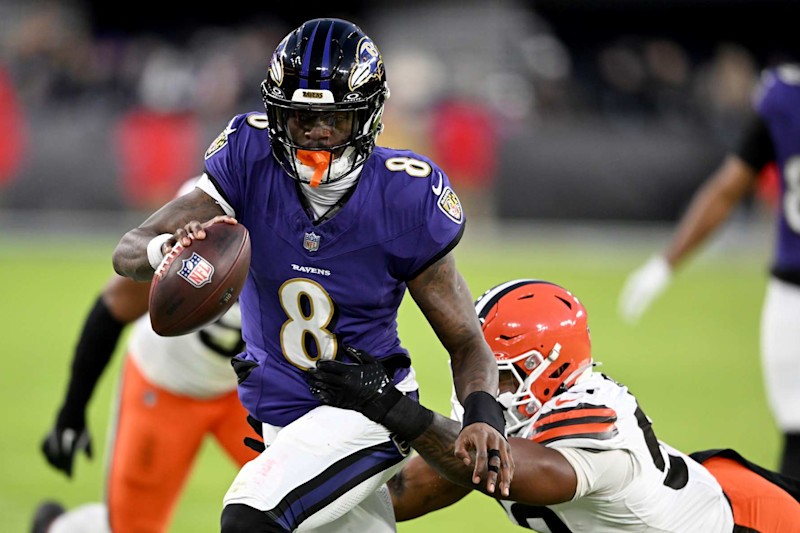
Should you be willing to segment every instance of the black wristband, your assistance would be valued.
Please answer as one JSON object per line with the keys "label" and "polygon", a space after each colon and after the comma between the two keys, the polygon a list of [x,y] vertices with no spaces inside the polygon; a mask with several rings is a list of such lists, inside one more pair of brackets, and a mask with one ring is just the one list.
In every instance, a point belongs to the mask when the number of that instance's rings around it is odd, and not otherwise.
{"label": "black wristband", "polygon": [[396,393],[399,397],[393,406],[386,414],[381,422],[389,430],[403,440],[410,443],[425,432],[432,423],[434,418],[434,413],[423,406],[413,399],[409,398],[393,388],[392,394]]}
{"label": "black wristband", "polygon": [[374,399],[365,404],[360,410],[367,418],[374,421],[385,425],[384,420],[388,413],[404,395],[392,385],[390,383],[385,393],[381,394]]}
{"label": "black wristband", "polygon": [[72,360],[70,381],[63,405],[59,413],[57,423],[62,426],[72,427],[84,424],[84,413],[99,378],[109,362],[125,324],[114,318],[100,295],[86,319]]}
{"label": "black wristband", "polygon": [[476,391],[469,394],[464,403],[464,415],[462,429],[470,425],[478,422],[487,424],[497,430],[501,435],[506,436],[503,409],[494,396],[484,391]]}

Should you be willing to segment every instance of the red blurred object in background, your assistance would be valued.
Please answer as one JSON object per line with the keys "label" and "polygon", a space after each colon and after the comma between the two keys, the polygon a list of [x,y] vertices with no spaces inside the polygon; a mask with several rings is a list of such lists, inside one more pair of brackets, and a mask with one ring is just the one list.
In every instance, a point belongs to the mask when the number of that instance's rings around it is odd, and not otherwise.
{"label": "red blurred object in background", "polygon": [[28,146],[28,131],[27,124],[24,118],[24,111],[18,98],[9,76],[4,68],[0,65],[0,124],[4,133],[4,137],[0,154],[0,188],[10,182],[20,167]]}
{"label": "red blurred object in background", "polygon": [[431,137],[434,159],[448,175],[458,190],[469,189],[483,189],[491,185],[496,171],[497,147],[496,130],[493,117],[483,104],[477,102],[457,101],[450,101],[442,104],[434,110],[433,125]]}
{"label": "red blurred object in background", "polygon": [[189,176],[196,175],[201,164],[200,129],[199,120],[192,113],[167,113],[144,109],[138,109],[130,112],[121,118],[117,128],[115,139],[123,188],[127,204],[136,208],[156,208],[173,198],[174,193]]}
{"label": "red blurred object in background", "polygon": [[772,209],[777,209],[780,194],[779,187],[780,187],[778,170],[776,163],[771,163],[764,167],[759,175],[756,185],[756,189],[755,193],[757,198],[765,205]]}

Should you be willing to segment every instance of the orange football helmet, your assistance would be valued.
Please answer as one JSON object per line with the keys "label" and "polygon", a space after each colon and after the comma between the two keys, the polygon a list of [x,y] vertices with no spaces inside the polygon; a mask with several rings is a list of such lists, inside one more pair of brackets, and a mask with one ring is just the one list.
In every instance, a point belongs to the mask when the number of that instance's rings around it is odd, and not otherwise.
{"label": "orange football helmet", "polygon": [[501,392],[497,400],[506,408],[507,430],[509,434],[525,426],[546,401],[568,389],[582,375],[593,366],[590,337],[585,308],[573,294],[559,286],[545,281],[524,279],[506,282],[485,292],[475,304],[485,338],[496,358],[499,370],[511,372],[517,390]]}

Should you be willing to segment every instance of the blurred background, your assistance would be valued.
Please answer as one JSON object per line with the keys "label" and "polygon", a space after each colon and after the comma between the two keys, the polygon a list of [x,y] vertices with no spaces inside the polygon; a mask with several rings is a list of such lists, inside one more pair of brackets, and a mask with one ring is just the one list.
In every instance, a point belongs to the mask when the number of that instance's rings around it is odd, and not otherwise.
{"label": "blurred background", "polygon": [[[664,439],[686,451],[723,445],[736,447],[766,467],[776,468],[779,442],[762,390],[758,357],[758,316],[769,259],[772,213],[777,187],[775,169],[766,168],[753,195],[638,327],[623,325],[616,316],[616,296],[627,273],[663,245],[694,191],[736,143],[751,109],[752,92],[763,69],[798,57],[800,4],[793,0],[603,0],[338,2],[334,5],[314,2],[178,7],[151,0],[132,2],[0,0],[0,272],[10,286],[0,292],[1,415],[8,425],[0,443],[0,513],[12,531],[24,531],[36,502],[47,495],[71,505],[101,497],[102,460],[78,462],[79,477],[70,483],[47,467],[37,448],[58,408],[79,326],[110,271],[110,253],[120,236],[173,196],[180,184],[203,170],[203,152],[234,114],[263,109],[259,91],[272,51],[286,33],[310,17],[337,16],[357,22],[381,49],[391,90],[379,145],[413,149],[432,158],[447,172],[471,219],[457,259],[475,295],[511,277],[542,277],[571,288],[588,306],[595,348],[613,376],[630,384]],[[191,482],[175,522],[175,531],[214,531],[221,497],[236,471],[210,446]],[[437,355],[417,371],[433,407],[446,413],[449,388],[445,354],[412,304],[400,317],[401,334],[410,350]],[[452,531],[511,528],[491,501],[471,496],[474,505],[402,525],[401,531],[446,530],[466,513],[468,520]],[[111,371],[91,405],[96,446],[101,449],[115,377]]]}
{"label": "blurred background", "polygon": [[[313,12],[353,19],[381,46],[392,91],[382,145],[413,149],[430,156],[447,171],[473,215],[491,215],[501,219],[574,220],[674,220],[697,185],[736,140],[761,68],[795,57],[797,2],[765,1],[658,0],[644,3],[624,0],[410,2],[355,2]],[[183,10],[151,0],[112,6],[104,2],[1,0],[0,5],[0,117],[6,133],[0,158],[0,206],[5,210],[147,211],[163,204],[186,178],[202,171],[202,152],[235,113],[263,109],[258,89],[275,43],[312,13],[313,2],[300,12],[285,1],[280,7],[201,10]]]}

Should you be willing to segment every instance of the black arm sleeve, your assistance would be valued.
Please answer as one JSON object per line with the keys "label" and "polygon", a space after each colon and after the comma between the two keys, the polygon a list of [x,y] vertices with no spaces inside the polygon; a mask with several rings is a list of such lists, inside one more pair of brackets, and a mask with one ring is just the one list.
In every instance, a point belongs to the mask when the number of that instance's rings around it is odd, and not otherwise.
{"label": "black arm sleeve", "polygon": [[65,399],[58,416],[57,424],[61,426],[84,425],[85,410],[99,378],[110,360],[125,324],[118,321],[110,313],[101,296],[97,299],[84,324],[72,361],[70,379]]}
{"label": "black arm sleeve", "polygon": [[758,172],[767,164],[774,160],[774,147],[768,127],[765,121],[759,115],[754,114],[745,127],[743,134],[735,153],[740,158]]}

